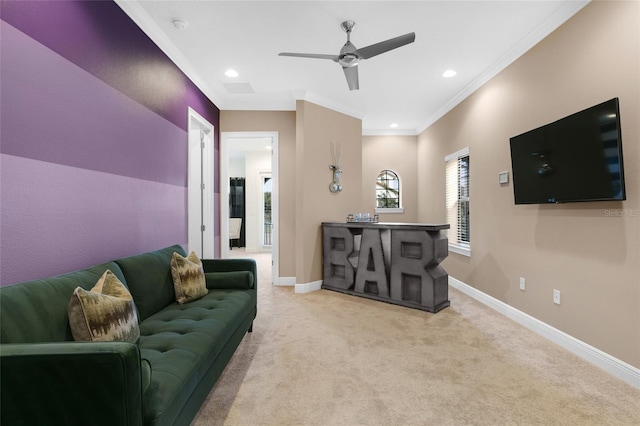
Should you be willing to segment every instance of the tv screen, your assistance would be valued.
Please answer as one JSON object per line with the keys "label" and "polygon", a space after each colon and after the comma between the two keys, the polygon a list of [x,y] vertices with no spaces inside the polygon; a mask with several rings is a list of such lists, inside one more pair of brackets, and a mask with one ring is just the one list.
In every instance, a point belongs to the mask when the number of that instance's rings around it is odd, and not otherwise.
{"label": "tv screen", "polygon": [[618,97],[546,125],[511,138],[510,143],[515,204],[535,204],[622,200],[626,199],[624,179],[623,161]]}

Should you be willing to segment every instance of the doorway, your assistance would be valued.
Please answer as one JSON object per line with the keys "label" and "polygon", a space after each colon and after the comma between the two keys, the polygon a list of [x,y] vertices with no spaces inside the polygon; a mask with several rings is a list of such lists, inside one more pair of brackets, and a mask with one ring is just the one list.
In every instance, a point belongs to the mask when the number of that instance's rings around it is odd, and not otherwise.
{"label": "doorway", "polygon": [[214,225],[215,221],[214,200],[214,126],[189,106],[188,111],[188,252],[194,251],[199,257],[212,259],[215,255],[214,246]]}
{"label": "doorway", "polygon": [[[221,188],[220,219],[221,257],[226,258],[230,257],[228,240],[229,236],[229,210],[230,178],[235,177],[230,174],[239,174],[233,172],[231,163],[234,155],[240,150],[245,152],[245,160],[252,161],[270,151],[270,168],[259,165],[247,168],[253,176],[246,176],[247,187],[246,192],[248,198],[245,224],[246,228],[247,253],[266,251],[270,248],[272,261],[272,283],[277,283],[279,274],[278,259],[278,159],[278,132],[222,132],[220,147],[220,176]],[[265,180],[269,177],[267,188],[271,190],[268,196],[270,204],[270,218],[265,212]],[[264,243],[266,223],[269,223],[270,237],[270,246]],[[250,242],[255,240],[256,246],[249,246]],[[250,207],[251,202],[255,209]],[[254,191],[250,185],[255,186]]]}

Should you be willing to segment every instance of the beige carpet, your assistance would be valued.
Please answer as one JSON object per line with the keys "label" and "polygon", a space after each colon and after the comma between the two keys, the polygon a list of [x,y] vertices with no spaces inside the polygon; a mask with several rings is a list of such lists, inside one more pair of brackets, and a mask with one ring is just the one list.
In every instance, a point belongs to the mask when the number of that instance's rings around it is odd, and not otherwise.
{"label": "beige carpet", "polygon": [[[270,285],[270,256],[261,254],[257,257],[260,267],[258,313],[252,332],[247,335],[195,419],[193,425],[562,425],[640,425],[640,391],[497,313],[454,289],[450,289],[451,307],[435,314],[323,290],[307,294],[295,294],[292,287],[274,287]],[[243,255],[236,248],[231,256]]]}

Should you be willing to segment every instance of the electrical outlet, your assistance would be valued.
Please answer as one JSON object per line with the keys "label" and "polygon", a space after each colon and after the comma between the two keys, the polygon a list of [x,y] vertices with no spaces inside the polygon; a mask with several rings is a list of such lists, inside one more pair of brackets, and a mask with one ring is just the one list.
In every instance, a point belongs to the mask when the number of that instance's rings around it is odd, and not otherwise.
{"label": "electrical outlet", "polygon": [[520,290],[525,291],[526,284],[525,283],[525,279],[524,277],[520,277],[519,286]]}
{"label": "electrical outlet", "polygon": [[560,291],[555,289],[553,291],[553,301],[554,303],[559,305],[560,303]]}

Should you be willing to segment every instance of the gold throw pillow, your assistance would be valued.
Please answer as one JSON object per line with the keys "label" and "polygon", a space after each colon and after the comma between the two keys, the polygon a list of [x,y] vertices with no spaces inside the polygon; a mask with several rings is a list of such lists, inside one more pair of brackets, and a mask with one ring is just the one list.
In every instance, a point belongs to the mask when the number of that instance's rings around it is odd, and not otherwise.
{"label": "gold throw pillow", "polygon": [[179,254],[174,252],[172,256],[171,265],[171,269],[176,299],[179,304],[183,304],[200,298],[208,294],[202,263],[195,253],[191,252],[186,258]]}
{"label": "gold throw pillow", "polygon": [[80,287],[75,289],[68,307],[69,323],[75,341],[124,341],[136,343],[140,336],[139,325],[135,306],[131,295],[128,290],[111,271],[107,269],[90,292]]}

